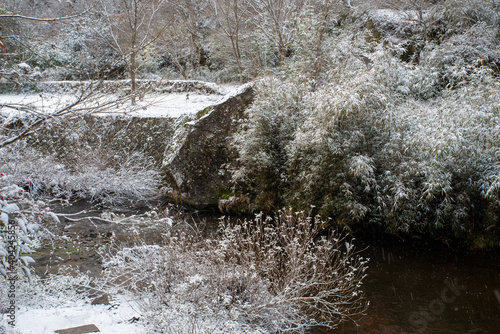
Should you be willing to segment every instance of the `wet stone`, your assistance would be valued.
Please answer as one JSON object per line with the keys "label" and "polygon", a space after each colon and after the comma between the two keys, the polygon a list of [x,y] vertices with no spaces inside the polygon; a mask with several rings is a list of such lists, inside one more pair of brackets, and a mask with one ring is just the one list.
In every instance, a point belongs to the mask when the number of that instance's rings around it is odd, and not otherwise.
{"label": "wet stone", "polygon": [[91,333],[100,332],[99,328],[95,325],[93,324],[89,324],[91,325],[86,325],[75,327],[64,329],[56,330],[55,332],[59,334],[80,334]]}
{"label": "wet stone", "polygon": [[95,298],[91,303],[93,305],[109,305],[110,303],[109,299],[109,295],[108,294],[104,294],[99,297]]}

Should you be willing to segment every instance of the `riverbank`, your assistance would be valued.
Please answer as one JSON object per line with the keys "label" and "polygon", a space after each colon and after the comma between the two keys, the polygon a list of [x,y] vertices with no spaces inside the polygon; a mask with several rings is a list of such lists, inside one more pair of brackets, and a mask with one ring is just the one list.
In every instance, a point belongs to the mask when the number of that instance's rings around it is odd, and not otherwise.
{"label": "riverbank", "polygon": [[[338,331],[320,333],[342,333],[346,334],[423,332],[440,334],[451,333],[495,333],[500,325],[499,309],[500,305],[500,252],[496,251],[472,251],[465,249],[451,249],[443,243],[409,238],[405,240],[389,235],[383,237],[365,234],[356,236],[353,243],[360,255],[370,259],[363,286],[366,297],[370,304],[365,316],[358,321],[359,327],[349,322],[342,323]],[[218,216],[212,215],[167,217],[165,212],[113,212],[96,210],[90,206],[85,209],[81,203],[72,209],[68,208],[59,217],[66,216],[72,220],[62,220],[63,234],[68,238],[56,246],[57,250],[52,255],[55,261],[47,262],[41,255],[35,265],[37,273],[50,272],[62,265],[71,265],[80,271],[90,271],[91,275],[98,276],[102,269],[102,263],[95,250],[118,244],[132,244],[138,240],[134,236],[140,235],[141,241],[147,244],[162,244],[161,234],[169,230],[171,223],[179,228],[186,217],[194,223],[193,216],[199,223],[199,228],[212,230],[217,227]],[[81,209],[88,210],[79,216],[73,214]],[[44,254],[44,249],[32,257]],[[177,212],[172,210],[168,214]]]}

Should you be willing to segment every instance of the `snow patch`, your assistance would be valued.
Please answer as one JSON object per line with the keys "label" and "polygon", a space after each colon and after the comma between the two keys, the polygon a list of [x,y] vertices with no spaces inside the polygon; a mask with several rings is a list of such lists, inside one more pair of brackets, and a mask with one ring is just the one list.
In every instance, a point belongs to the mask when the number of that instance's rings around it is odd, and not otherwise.
{"label": "snow patch", "polygon": [[221,97],[218,95],[209,95],[193,93],[185,94],[187,93],[171,93],[173,94],[157,95],[157,94],[146,96],[143,100],[138,102],[135,106],[128,106],[102,113],[96,114],[100,116],[111,115],[120,116],[141,117],[162,118],[169,117],[176,118],[184,114],[194,114],[219,101]]}
{"label": "snow patch", "polygon": [[[159,90],[138,99],[137,103],[133,105],[118,94],[104,94],[95,99],[80,103],[76,108],[89,107],[87,108],[110,106],[95,115],[102,116],[118,116],[164,118],[176,118],[184,114],[195,114],[200,111],[237,95],[247,85],[239,86],[219,86],[209,83],[202,83],[217,94],[204,93],[200,91],[174,92],[180,89],[173,86],[181,86],[182,82],[178,82],[172,82],[172,87],[165,87],[166,92]],[[0,116],[4,117],[4,122],[33,113],[53,113],[66,107],[77,101],[78,96],[63,89],[60,94],[56,93],[0,94]],[[75,85],[79,82],[66,82],[67,86]]]}
{"label": "snow patch", "polygon": [[[146,326],[139,323],[131,323],[130,320],[139,317],[132,304],[127,301],[124,296],[117,296],[111,305],[92,305],[82,300],[76,301],[71,301],[59,306],[52,306],[41,308],[21,307],[16,313],[16,324],[15,329],[22,334],[53,334],[56,330],[74,327],[91,324],[95,324],[103,334],[120,334],[125,333],[130,334],[147,333]],[[0,321],[0,328],[3,326],[7,328],[6,318]]]}

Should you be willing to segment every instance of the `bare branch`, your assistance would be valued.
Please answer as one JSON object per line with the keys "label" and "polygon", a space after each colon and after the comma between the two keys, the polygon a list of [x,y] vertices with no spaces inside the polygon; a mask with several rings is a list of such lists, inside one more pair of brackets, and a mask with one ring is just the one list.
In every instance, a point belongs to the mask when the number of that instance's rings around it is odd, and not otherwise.
{"label": "bare branch", "polygon": [[74,15],[62,17],[50,18],[41,18],[33,17],[17,14],[0,14],[0,18],[15,18],[19,19],[35,21],[44,22],[53,22],[72,19],[75,18],[80,17],[86,14],[90,11],[90,8],[82,12]]}

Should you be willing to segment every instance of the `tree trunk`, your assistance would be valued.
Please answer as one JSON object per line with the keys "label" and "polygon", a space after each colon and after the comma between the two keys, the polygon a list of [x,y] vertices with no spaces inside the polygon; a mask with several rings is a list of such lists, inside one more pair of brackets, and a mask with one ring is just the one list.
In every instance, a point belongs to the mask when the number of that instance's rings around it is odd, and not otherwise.
{"label": "tree trunk", "polygon": [[280,66],[283,65],[284,62],[286,57],[287,52],[287,48],[283,40],[281,33],[278,33],[279,39],[279,45],[278,45],[280,56]]}
{"label": "tree trunk", "polygon": [[239,72],[240,80],[241,84],[243,81],[243,70],[241,62],[241,56],[239,46],[239,27],[240,19],[238,11],[238,4],[236,0],[233,3],[233,12],[236,26],[235,29],[235,39],[231,38],[231,40],[233,47],[233,51],[235,55]]}
{"label": "tree trunk", "polygon": [[239,47],[237,43],[237,40],[232,36],[230,36],[230,40],[232,45],[233,53],[235,57],[236,60],[239,73],[240,81],[241,83],[243,80],[243,69],[241,63],[241,57],[239,53]]}
{"label": "tree trunk", "polygon": [[134,106],[136,102],[136,95],[135,97],[136,91],[136,53],[137,52],[133,51],[130,56],[130,63],[129,70],[131,82],[131,89],[130,93],[132,97],[131,101]]}
{"label": "tree trunk", "polygon": [[170,57],[174,63],[177,68],[184,79],[184,80],[188,80],[187,75],[184,69],[177,58],[171,54],[170,53]]}
{"label": "tree trunk", "polygon": [[198,75],[201,75],[201,63],[203,55],[202,56],[203,48],[199,38],[195,33],[191,33],[191,38],[193,45],[195,49],[196,55],[196,69],[198,73]]}

